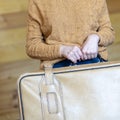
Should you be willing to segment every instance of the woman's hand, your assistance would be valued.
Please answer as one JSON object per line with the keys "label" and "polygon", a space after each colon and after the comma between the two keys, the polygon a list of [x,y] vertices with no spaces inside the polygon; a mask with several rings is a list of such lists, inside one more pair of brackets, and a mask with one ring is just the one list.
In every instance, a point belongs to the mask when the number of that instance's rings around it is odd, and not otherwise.
{"label": "woman's hand", "polygon": [[89,36],[88,37],[84,44],[83,45],[82,50],[83,56],[83,60],[92,59],[92,58],[96,58],[98,53],[98,48],[99,36],[95,34],[93,34]]}
{"label": "woman's hand", "polygon": [[80,60],[83,59],[83,55],[79,47],[77,46],[69,46],[61,45],[60,50],[60,52],[61,56],[62,56],[70,60],[75,63],[78,61],[76,60]]}

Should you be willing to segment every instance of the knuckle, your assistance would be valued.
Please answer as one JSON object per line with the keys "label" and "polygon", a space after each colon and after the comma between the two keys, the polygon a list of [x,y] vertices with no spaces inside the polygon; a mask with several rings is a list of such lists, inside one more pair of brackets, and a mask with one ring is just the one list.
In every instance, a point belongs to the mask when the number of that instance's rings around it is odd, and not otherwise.
{"label": "knuckle", "polygon": [[77,49],[79,47],[75,46],[74,47],[73,49]]}
{"label": "knuckle", "polygon": [[80,49],[76,46],[74,46],[73,51],[79,51]]}
{"label": "knuckle", "polygon": [[97,53],[94,51],[88,51],[88,54],[91,55],[95,55]]}
{"label": "knuckle", "polygon": [[92,54],[96,55],[96,53],[97,52],[93,51]]}
{"label": "knuckle", "polygon": [[72,52],[76,52],[77,50],[78,49],[73,49]]}
{"label": "knuckle", "polygon": [[73,51],[72,53],[71,51],[69,55],[72,56],[73,55]]}
{"label": "knuckle", "polygon": [[89,55],[91,54],[91,51],[86,51],[86,54]]}

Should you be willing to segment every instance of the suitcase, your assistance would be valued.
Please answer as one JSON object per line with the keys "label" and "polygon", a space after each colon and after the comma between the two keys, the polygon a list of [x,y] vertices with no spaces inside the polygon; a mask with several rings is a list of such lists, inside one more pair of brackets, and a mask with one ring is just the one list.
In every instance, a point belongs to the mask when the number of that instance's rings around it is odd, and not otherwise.
{"label": "suitcase", "polygon": [[120,120],[120,62],[108,62],[104,63],[101,63],[85,65],[73,66],[69,67],[57,68],[52,69],[52,67],[48,65],[46,65],[45,69],[46,70],[33,73],[28,73],[21,75],[18,81],[18,90],[19,104],[21,120]]}

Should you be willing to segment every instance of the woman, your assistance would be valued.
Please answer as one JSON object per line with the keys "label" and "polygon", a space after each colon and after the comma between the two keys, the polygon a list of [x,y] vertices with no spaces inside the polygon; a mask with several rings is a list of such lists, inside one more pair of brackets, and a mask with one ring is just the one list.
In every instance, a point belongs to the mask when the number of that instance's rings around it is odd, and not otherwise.
{"label": "woman", "polygon": [[26,50],[28,55],[33,58],[39,59],[41,62],[41,67],[42,69],[45,62],[49,62],[52,64],[54,64],[54,68],[58,67],[62,67],[71,65],[80,64],[84,64],[98,62],[107,61],[108,59],[107,51],[106,47],[111,44],[114,40],[114,31],[112,27],[111,28],[111,23],[109,17],[108,11],[106,3],[106,0],[30,0],[29,2],[28,15],[28,30],[26,46]]}

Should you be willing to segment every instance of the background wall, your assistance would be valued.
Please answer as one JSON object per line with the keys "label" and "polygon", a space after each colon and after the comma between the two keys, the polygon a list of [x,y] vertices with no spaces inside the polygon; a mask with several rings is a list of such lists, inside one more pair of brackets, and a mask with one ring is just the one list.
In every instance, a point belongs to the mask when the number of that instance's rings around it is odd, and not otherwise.
{"label": "background wall", "polygon": [[[26,12],[28,1],[26,0],[0,0],[0,120],[18,120],[19,118],[18,104],[17,100],[16,87],[16,83],[19,75],[26,72],[35,71],[39,69],[39,61],[28,58],[25,52],[25,48],[26,30]],[[120,0],[107,0],[111,21],[114,28],[116,32],[116,39],[113,45],[109,47],[109,52],[110,56],[109,60],[120,60],[120,56],[119,52],[120,48],[120,33],[119,35],[120,27]]]}

